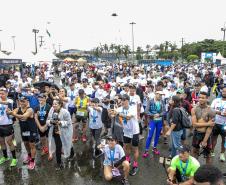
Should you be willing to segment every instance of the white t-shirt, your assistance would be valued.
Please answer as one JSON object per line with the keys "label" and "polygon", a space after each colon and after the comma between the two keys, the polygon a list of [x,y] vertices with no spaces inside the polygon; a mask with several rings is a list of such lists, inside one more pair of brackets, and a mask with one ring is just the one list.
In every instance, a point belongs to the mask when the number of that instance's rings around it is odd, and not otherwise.
{"label": "white t-shirt", "polygon": [[100,112],[96,110],[95,111],[92,107],[88,107],[89,115],[89,128],[94,129],[99,129],[103,127],[103,124],[101,118],[102,113],[102,109],[103,108],[99,107],[101,110]]}
{"label": "white t-shirt", "polygon": [[104,91],[105,93],[104,89],[100,89],[98,88],[95,94],[95,98],[98,98],[101,102],[103,99],[104,97],[105,99],[105,95]]}
{"label": "white t-shirt", "polygon": [[114,148],[115,149],[110,149],[109,145],[105,145],[104,150],[103,148],[105,158],[104,161],[104,165],[111,165],[112,163],[114,164],[120,160],[125,156],[125,153],[122,147],[118,144],[116,144]]}
{"label": "white t-shirt", "polygon": [[70,88],[67,92],[67,96],[69,97],[68,107],[75,107],[75,99],[78,95],[78,91],[76,89],[72,90]]}
{"label": "white t-shirt", "polygon": [[[137,95],[133,95],[135,96],[130,96],[130,101],[129,102],[130,106],[131,106],[135,109],[136,113],[136,114],[137,115],[137,108],[140,103],[141,105],[141,101],[139,96]],[[136,119],[138,117],[136,116]]]}
{"label": "white t-shirt", "polygon": [[124,136],[131,138],[134,136],[132,135],[139,134],[139,126],[137,118],[137,113],[136,108],[135,110],[133,106],[129,106],[129,109],[127,110],[122,107],[119,107],[117,110],[117,112],[126,116],[131,116],[133,117],[129,120],[124,120],[124,119],[122,120],[123,124],[123,130]]}
{"label": "white t-shirt", "polygon": [[[224,112],[226,112],[226,101],[223,101],[222,98],[218,98],[214,99],[211,105],[211,108],[216,111],[219,111],[223,113]],[[224,116],[223,116],[216,114],[215,119],[215,123],[218,124],[222,125],[226,123],[226,117]]]}
{"label": "white t-shirt", "polygon": [[[12,119],[10,119],[6,112],[6,111],[8,107],[8,105],[0,104],[0,125],[8,125],[12,124]],[[11,108],[13,107],[13,100],[9,99],[7,99],[7,102],[10,103],[12,107]]]}

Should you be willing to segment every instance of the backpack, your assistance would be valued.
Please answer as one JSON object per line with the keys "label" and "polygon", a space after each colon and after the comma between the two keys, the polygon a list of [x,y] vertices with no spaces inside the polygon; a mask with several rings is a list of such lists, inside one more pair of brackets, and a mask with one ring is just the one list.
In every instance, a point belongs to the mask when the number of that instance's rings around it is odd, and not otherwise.
{"label": "backpack", "polygon": [[179,110],[180,108],[181,116],[181,124],[183,128],[191,128],[192,124],[190,118],[189,119],[189,114],[187,112],[184,108],[180,107]]}

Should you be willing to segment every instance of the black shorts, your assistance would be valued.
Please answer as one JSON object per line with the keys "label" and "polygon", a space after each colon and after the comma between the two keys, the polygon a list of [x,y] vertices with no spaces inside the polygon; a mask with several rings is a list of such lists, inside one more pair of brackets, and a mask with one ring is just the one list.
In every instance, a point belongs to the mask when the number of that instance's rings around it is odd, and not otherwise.
{"label": "black shorts", "polygon": [[81,122],[82,120],[82,123],[87,123],[87,117],[81,116],[77,116],[76,114],[76,120],[77,122]]}
{"label": "black shorts", "polygon": [[[195,130],[194,133],[193,139],[192,142],[192,146],[197,149],[200,149],[200,144],[203,140],[205,136],[205,133],[202,133]],[[211,136],[210,136],[207,142],[207,145],[205,149],[208,151],[209,154],[211,152],[212,146]]]}
{"label": "black shorts", "polygon": [[28,136],[27,134],[26,136],[22,134],[25,132],[21,132],[22,141],[26,142],[35,143],[37,139],[37,135],[38,137],[37,132],[30,132]]}
{"label": "black shorts", "polygon": [[128,138],[130,137],[123,136],[123,142],[126,144],[131,144],[132,141],[132,146],[137,147],[138,147],[139,143],[139,134],[135,134],[134,136],[133,134],[133,138]]}
{"label": "black shorts", "polygon": [[10,136],[14,134],[14,129],[12,124],[8,125],[1,125],[0,128],[0,137],[6,137]]}
{"label": "black shorts", "polygon": [[48,137],[49,129],[49,127],[45,132],[41,132],[38,128],[38,130],[40,137]]}
{"label": "black shorts", "polygon": [[226,135],[226,133],[224,129],[223,130],[223,125],[215,124],[215,126],[213,128],[212,135],[215,136],[221,135],[221,136],[225,137]]}

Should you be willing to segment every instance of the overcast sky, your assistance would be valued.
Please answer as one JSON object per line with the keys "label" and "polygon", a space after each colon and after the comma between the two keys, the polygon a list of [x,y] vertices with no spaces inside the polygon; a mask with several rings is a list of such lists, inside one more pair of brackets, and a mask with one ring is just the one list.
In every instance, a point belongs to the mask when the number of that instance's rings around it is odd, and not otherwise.
{"label": "overcast sky", "polygon": [[[48,26],[52,41],[57,47],[58,43],[62,44],[61,49],[83,49],[88,50],[100,44],[108,43],[125,44],[131,45],[131,25],[129,24],[132,20],[137,23],[134,27],[135,41],[135,47],[140,46],[144,47],[148,44],[152,45],[161,43],[167,40],[175,42],[180,46],[180,41],[183,36],[186,42],[198,41],[207,38],[222,40],[223,34],[220,30],[226,20],[226,0],[0,0],[1,11],[0,12],[0,27],[3,31],[0,32],[0,39],[2,42],[2,49],[13,50],[12,34],[16,36],[16,50],[34,50],[34,35],[31,29],[36,28],[40,30],[39,35],[48,36],[45,32],[47,22],[51,22]],[[118,17],[112,17],[111,13],[117,13]]]}

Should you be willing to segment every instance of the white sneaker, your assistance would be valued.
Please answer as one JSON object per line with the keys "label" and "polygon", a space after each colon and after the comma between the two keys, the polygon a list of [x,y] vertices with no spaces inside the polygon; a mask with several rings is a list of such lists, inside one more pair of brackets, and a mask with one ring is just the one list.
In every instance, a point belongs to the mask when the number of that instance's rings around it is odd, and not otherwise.
{"label": "white sneaker", "polygon": [[224,153],[220,153],[220,160],[221,162],[225,162],[225,157]]}
{"label": "white sneaker", "polygon": [[211,157],[215,157],[215,153],[213,152],[211,152]]}

